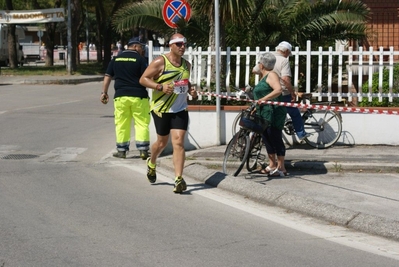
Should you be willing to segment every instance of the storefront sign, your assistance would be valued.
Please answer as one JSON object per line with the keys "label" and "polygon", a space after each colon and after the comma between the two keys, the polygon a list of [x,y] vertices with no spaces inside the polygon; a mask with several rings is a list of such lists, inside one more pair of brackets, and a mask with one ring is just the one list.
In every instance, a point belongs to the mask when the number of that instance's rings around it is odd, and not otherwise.
{"label": "storefront sign", "polygon": [[61,22],[65,21],[65,12],[63,8],[55,8],[53,9],[31,10],[14,10],[10,11],[0,10],[0,23],[11,24],[19,24],[38,23]]}

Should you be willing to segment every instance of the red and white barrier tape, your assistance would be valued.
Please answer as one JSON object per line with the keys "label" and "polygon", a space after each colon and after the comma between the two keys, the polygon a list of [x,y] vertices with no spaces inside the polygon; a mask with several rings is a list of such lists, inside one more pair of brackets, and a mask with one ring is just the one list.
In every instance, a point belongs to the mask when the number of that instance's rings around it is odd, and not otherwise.
{"label": "red and white barrier tape", "polygon": [[[261,103],[276,105],[290,107],[305,108],[309,108],[319,110],[332,110],[340,112],[346,112],[361,113],[368,114],[366,113],[375,114],[398,115],[399,115],[399,111],[387,110],[381,110],[369,108],[350,107],[336,106],[304,104],[300,103],[277,102],[273,101],[262,101]],[[207,92],[199,92],[199,94],[217,97],[224,98],[229,100],[233,100],[251,102],[256,102],[255,100],[241,99],[240,98],[223,95],[216,94]]]}

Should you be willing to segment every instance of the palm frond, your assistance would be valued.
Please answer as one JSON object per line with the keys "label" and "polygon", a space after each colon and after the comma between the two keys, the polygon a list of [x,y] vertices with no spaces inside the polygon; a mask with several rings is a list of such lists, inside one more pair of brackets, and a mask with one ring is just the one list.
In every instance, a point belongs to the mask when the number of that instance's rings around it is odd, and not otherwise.
{"label": "palm frond", "polygon": [[163,19],[162,14],[162,10],[164,2],[165,1],[159,0],[155,1],[150,1],[135,3],[128,5],[121,9],[116,13],[112,19],[112,24],[115,30],[119,32],[122,32],[130,30],[135,27],[142,27],[151,30],[161,32],[167,32],[171,30],[166,24]]}

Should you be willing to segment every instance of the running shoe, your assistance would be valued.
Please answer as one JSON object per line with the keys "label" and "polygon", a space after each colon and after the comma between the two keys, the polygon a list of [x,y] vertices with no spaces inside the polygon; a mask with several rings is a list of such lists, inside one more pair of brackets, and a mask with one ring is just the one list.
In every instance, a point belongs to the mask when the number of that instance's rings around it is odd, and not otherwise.
{"label": "running shoe", "polygon": [[153,168],[149,166],[150,158],[147,158],[147,177],[150,183],[155,183],[156,181],[156,167]]}
{"label": "running shoe", "polygon": [[175,193],[181,193],[187,189],[187,187],[186,183],[183,178],[183,177],[180,176],[175,179],[175,185],[173,191]]}

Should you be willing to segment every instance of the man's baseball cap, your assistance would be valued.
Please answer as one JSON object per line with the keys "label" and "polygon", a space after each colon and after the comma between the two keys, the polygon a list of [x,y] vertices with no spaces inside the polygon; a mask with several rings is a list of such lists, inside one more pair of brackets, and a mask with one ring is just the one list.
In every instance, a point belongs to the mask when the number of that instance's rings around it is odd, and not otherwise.
{"label": "man's baseball cap", "polygon": [[291,50],[292,52],[292,45],[289,43],[285,41],[282,42],[278,44],[280,45],[277,46],[286,48],[290,51],[290,55],[289,53],[290,57],[292,55]]}
{"label": "man's baseball cap", "polygon": [[127,45],[130,46],[134,44],[139,44],[143,46],[146,44],[141,42],[143,41],[140,41],[139,37],[135,37],[133,38],[132,38],[129,40]]}

